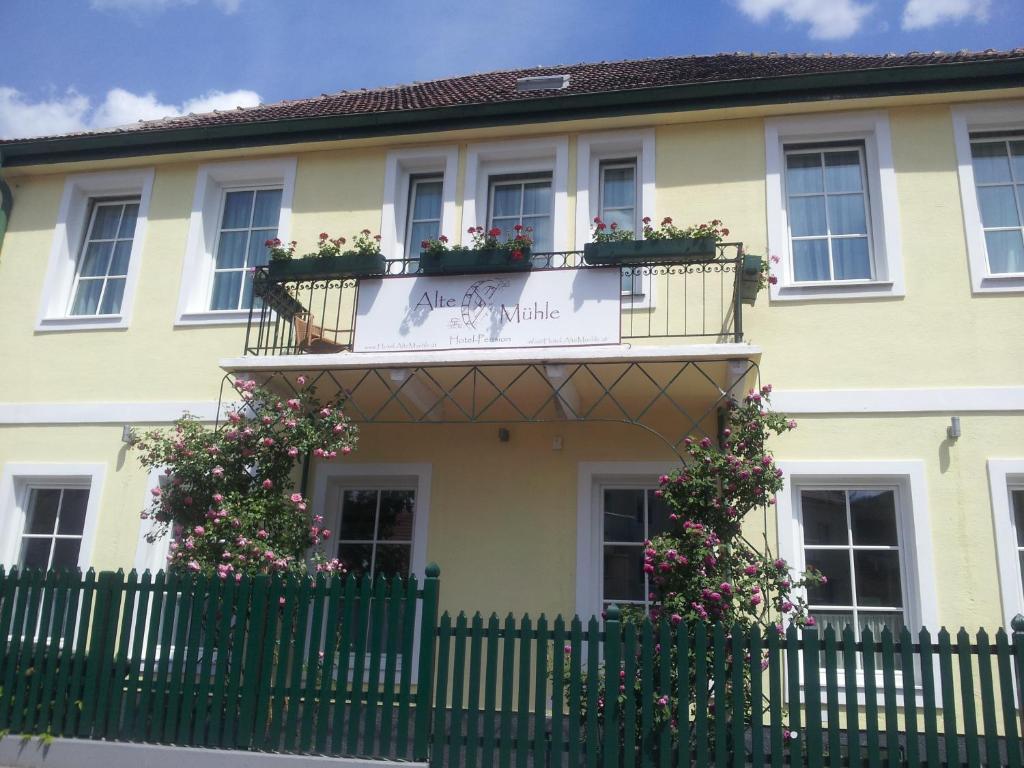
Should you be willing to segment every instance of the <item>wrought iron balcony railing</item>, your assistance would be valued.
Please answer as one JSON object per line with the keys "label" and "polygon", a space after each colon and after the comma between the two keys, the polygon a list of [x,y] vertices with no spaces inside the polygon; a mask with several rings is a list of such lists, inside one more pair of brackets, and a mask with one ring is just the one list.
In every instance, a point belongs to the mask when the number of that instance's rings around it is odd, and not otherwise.
{"label": "wrought iron balcony railing", "polygon": [[[743,340],[741,282],[744,258],[742,243],[721,243],[715,256],[681,262],[662,258],[621,268],[623,283],[620,305],[621,340],[625,342],[644,340],[668,342],[681,339],[701,340],[706,343],[739,342]],[[267,267],[258,267],[254,276],[254,297],[249,316],[244,349],[246,355],[285,355],[351,351],[356,331],[356,310],[360,284],[368,279],[323,274],[272,280]],[[586,265],[580,251],[533,253],[533,271],[610,268]],[[407,278],[421,274],[418,258],[387,260],[386,273],[371,280]]]}

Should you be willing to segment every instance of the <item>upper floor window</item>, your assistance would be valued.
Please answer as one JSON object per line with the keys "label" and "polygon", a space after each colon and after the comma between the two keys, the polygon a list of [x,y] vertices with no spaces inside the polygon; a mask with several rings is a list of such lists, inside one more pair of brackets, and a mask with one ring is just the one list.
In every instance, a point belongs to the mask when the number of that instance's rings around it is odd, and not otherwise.
{"label": "upper floor window", "polygon": [[769,255],[778,257],[781,263],[774,271],[779,281],[770,287],[771,300],[850,299],[904,295],[904,283],[899,213],[888,113],[877,111],[765,119],[766,182]]}
{"label": "upper floor window", "polygon": [[1024,132],[1013,136],[997,136],[971,135],[972,165],[989,272],[994,275],[1001,274],[1024,273]]}
{"label": "upper floor window", "polygon": [[626,160],[603,161],[600,165],[599,215],[603,222],[609,226],[615,224],[619,229],[628,230],[637,235],[640,229],[637,214],[637,176],[635,158]]}
{"label": "upper floor window", "polygon": [[178,307],[177,323],[183,325],[245,323],[252,303],[252,269],[267,263],[269,254],[265,244],[268,239],[289,240],[291,211],[297,162],[295,158],[215,163],[201,166],[198,172],[190,220]]}
{"label": "upper floor window", "polygon": [[268,259],[266,241],[277,236],[281,209],[282,189],[263,189],[231,190],[225,192],[215,255],[210,306],[211,310],[231,310],[248,309],[252,299],[252,268],[266,264]]}
{"label": "upper floor window", "polygon": [[541,174],[518,177],[493,176],[490,181],[488,228],[497,228],[502,231],[501,240],[515,235],[515,226],[520,225],[525,229],[532,229],[533,252],[548,252],[552,251],[553,235],[552,227],[553,215],[553,205],[552,182],[550,174]]}
{"label": "upper floor window", "polygon": [[421,250],[422,242],[438,238],[442,233],[443,175],[415,175],[410,178],[410,183],[407,224],[405,242],[405,253],[408,259],[408,271],[415,271],[418,264],[416,257]]}
{"label": "upper floor window", "polygon": [[154,173],[151,169],[68,175],[55,226],[36,330],[51,331],[127,327],[139,274]]}
{"label": "upper floor window", "polygon": [[855,145],[820,148],[786,147],[786,191],[793,282],[871,280],[873,276],[870,230],[863,146]]}
{"label": "upper floor window", "polygon": [[139,199],[106,201],[98,200],[93,202],[87,231],[78,256],[74,285],[68,315],[75,316],[120,315],[124,295],[139,209]]}

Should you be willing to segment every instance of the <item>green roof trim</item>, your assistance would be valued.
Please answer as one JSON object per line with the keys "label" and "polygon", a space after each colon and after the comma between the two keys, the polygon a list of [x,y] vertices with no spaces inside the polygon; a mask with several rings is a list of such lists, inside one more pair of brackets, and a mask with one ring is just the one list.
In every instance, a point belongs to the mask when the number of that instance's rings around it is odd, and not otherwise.
{"label": "green roof trim", "polygon": [[526,100],[267,121],[238,124],[139,131],[116,131],[87,135],[39,139],[0,144],[0,160],[5,167],[12,167],[148,155],[337,140],[566,120],[775,104],[1024,87],[1024,57],[1008,59],[948,63],[708,82],[545,97]]}

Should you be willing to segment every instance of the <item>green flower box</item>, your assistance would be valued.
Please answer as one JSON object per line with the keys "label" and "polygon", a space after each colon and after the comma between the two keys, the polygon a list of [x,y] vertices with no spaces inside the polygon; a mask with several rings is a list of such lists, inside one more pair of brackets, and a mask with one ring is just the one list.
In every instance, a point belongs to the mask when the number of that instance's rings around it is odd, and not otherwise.
{"label": "green flower box", "polygon": [[332,256],[270,261],[268,272],[268,278],[273,281],[285,281],[291,279],[319,279],[368,277],[382,275],[388,270],[383,254],[351,254]]}
{"label": "green flower box", "polygon": [[525,271],[532,268],[531,253],[529,248],[520,249],[522,257],[517,260],[512,258],[513,250],[504,248],[489,248],[487,249],[453,250],[445,252],[435,252],[423,251],[420,255],[420,273],[428,275],[449,274],[487,273],[518,271]]}
{"label": "green flower box", "polygon": [[761,289],[761,277],[762,257],[754,255],[745,255],[742,262],[739,288],[742,301],[752,305]]}
{"label": "green flower box", "polygon": [[633,240],[587,243],[584,247],[584,262],[590,265],[606,265],[641,264],[655,262],[693,262],[715,257],[717,253],[715,237],[665,240]]}

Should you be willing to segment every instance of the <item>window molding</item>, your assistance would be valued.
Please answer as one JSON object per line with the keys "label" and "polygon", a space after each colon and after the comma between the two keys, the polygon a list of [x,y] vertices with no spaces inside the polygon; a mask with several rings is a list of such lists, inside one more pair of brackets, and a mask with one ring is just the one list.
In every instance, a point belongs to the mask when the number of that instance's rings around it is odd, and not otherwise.
{"label": "window molding", "polygon": [[490,177],[499,175],[550,172],[552,177],[552,247],[554,251],[569,250],[568,203],[567,185],[569,144],[567,136],[547,138],[474,144],[468,146],[463,207],[462,245],[471,245],[472,238],[465,230],[470,227],[486,225]]}
{"label": "window molding", "polygon": [[670,461],[645,461],[641,462],[623,461],[619,462],[579,462],[577,476],[577,542],[576,565],[576,596],[575,613],[585,620],[588,616],[599,615],[602,609],[603,582],[600,577],[602,566],[601,508],[600,487],[614,482],[633,483],[656,481],[663,474],[667,474],[677,467]]}
{"label": "window molding", "polygon": [[380,231],[381,235],[381,249],[387,258],[395,259],[414,258],[414,254],[405,254],[405,242],[409,213],[410,184],[412,176],[428,173],[440,173],[442,177],[442,209],[441,232],[450,238],[453,243],[458,241],[457,232],[456,182],[458,170],[458,146],[446,146],[396,150],[388,152],[385,165],[384,188],[384,199]]}
{"label": "window molding", "polygon": [[297,160],[292,158],[208,164],[199,167],[190,217],[176,321],[176,325],[208,325],[239,324],[247,322],[250,310],[209,310],[209,300],[213,274],[214,252],[219,230],[221,205],[225,191],[233,187],[280,186],[282,190],[278,237],[286,243],[289,239]]}
{"label": "window molding", "polygon": [[798,574],[805,569],[797,496],[802,487],[828,485],[847,487],[875,485],[894,486],[897,490],[897,511],[900,536],[904,546],[905,584],[906,604],[904,608],[906,624],[915,631],[923,626],[935,633],[939,627],[932,549],[933,549],[924,461],[914,460],[844,461],[793,461],[779,460],[777,464],[784,474],[782,491],[778,495],[776,504],[779,553]]}
{"label": "window molding", "polygon": [[[158,571],[166,569],[169,546],[172,536],[169,534],[151,544],[145,537],[148,533],[158,530],[161,526],[151,519],[141,519],[133,568],[141,575],[144,571],[148,570],[155,575]],[[153,468],[148,472],[145,493],[140,508],[142,510],[148,510],[153,499],[152,490],[161,486],[161,477],[166,477],[162,468]]]}
{"label": "window molding", "polygon": [[[855,299],[904,296],[905,292],[898,200],[888,113],[881,111],[765,119],[766,192],[769,253],[782,259],[784,264],[777,284],[770,286],[770,297],[774,301],[820,299]],[[792,264],[784,180],[786,145],[813,142],[844,142],[863,141],[866,167],[868,202],[872,251],[874,255],[874,280],[804,284],[796,283],[789,277]]]}
{"label": "window molding", "polygon": [[953,106],[951,112],[966,243],[972,289],[973,293],[991,293],[1024,292],[1024,275],[1018,273],[990,274],[985,241],[973,170],[970,136],[971,130],[992,131],[1024,129],[1024,101]]}
{"label": "window molding", "polygon": [[[59,208],[35,330],[39,332],[108,329],[125,329],[129,326],[140,269],[155,169],[147,168],[135,170],[76,174],[67,176]],[[68,314],[79,256],[88,226],[92,200],[101,197],[138,197],[139,206],[120,312],[116,315],[74,316]]]}
{"label": "window molding", "polygon": [[1024,458],[1018,459],[989,459],[987,465],[993,514],[1001,597],[1005,627],[1009,627],[1013,616],[1024,613],[1024,581],[1018,556],[1017,535],[1010,495],[1013,489],[1024,489]]}
{"label": "window molding", "polygon": [[[575,250],[581,250],[591,239],[592,221],[599,213],[601,186],[601,162],[635,157],[638,190],[637,205],[637,224],[645,217],[655,220],[656,183],[655,178],[656,160],[655,129],[648,129],[581,134],[577,138],[575,237]],[[626,309],[648,309],[654,306],[653,276],[649,275],[636,275],[633,279],[643,280],[642,293],[622,294],[623,304]]]}
{"label": "window molding", "polygon": [[432,466],[427,463],[338,463],[320,462],[316,466],[312,497],[313,508],[321,515],[325,509],[331,481],[340,480],[347,484],[364,480],[371,483],[375,481],[409,480],[416,490],[416,504],[410,560],[410,570],[422,584],[425,572]]}
{"label": "window molding", "polygon": [[18,547],[24,526],[30,488],[45,487],[68,487],[89,488],[89,493],[79,555],[79,567],[84,571],[93,565],[92,558],[101,500],[107,465],[91,463],[26,463],[10,462],[5,464],[0,479],[0,564],[8,568],[18,565]]}

